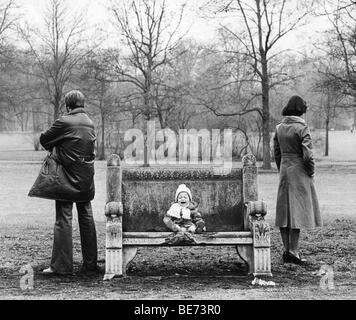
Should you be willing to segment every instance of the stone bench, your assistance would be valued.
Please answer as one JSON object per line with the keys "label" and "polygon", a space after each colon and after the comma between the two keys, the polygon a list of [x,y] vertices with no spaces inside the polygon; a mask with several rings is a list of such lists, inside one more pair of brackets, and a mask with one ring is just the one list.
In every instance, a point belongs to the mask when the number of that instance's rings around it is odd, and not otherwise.
{"label": "stone bench", "polygon": [[[250,274],[271,276],[270,253],[270,228],[263,218],[267,212],[265,203],[258,200],[257,175],[256,159],[251,155],[247,155],[242,159],[243,164],[241,168],[233,168],[228,174],[222,175],[218,174],[211,168],[169,167],[140,167],[132,168],[121,166],[119,156],[112,154],[107,163],[107,202],[105,207],[106,223],[106,263],[104,280],[108,280],[116,276],[125,276],[128,263],[135,257],[138,246],[236,246],[238,255],[248,264]],[[177,187],[181,182],[185,184],[191,189],[194,201],[199,203],[199,211],[206,223],[207,231],[201,234],[175,233],[168,230],[163,222],[163,217],[173,201]]]}

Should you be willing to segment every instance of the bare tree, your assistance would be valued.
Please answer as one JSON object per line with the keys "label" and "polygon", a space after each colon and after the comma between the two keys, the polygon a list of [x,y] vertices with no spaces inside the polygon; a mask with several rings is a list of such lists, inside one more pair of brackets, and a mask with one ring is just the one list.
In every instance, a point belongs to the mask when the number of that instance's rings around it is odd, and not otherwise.
{"label": "bare tree", "polygon": [[201,55],[201,68],[197,85],[198,91],[195,95],[197,103],[202,105],[211,111],[214,115],[219,117],[234,116],[242,116],[257,112],[262,116],[262,109],[254,103],[256,98],[260,96],[257,86],[258,82],[248,65],[250,61],[246,56],[238,53],[243,49],[234,40],[231,35],[221,30],[221,43],[215,45],[211,48],[206,48],[205,52]]}
{"label": "bare tree", "polygon": [[271,80],[270,66],[273,64],[278,65],[278,57],[280,53],[276,48],[281,39],[299,26],[311,11],[314,1],[295,1],[292,3],[285,0],[265,1],[267,0],[229,0],[222,3],[214,0],[210,0],[207,4],[216,13],[236,12],[243,30],[237,31],[226,25],[222,25],[226,30],[233,35],[244,48],[243,53],[248,59],[250,65],[254,73],[260,82],[261,90],[262,120],[263,126],[263,168],[271,168],[270,131],[270,90],[272,85]]}
{"label": "bare tree", "polygon": [[[88,101],[89,107],[93,107],[93,117],[98,116],[100,123],[101,138],[97,141],[101,140],[101,147],[99,153],[99,159],[105,159],[105,154],[107,123],[111,117],[122,115],[133,110],[128,110],[127,104],[132,97],[127,91],[124,84],[113,81],[111,72],[112,66],[112,62],[117,56],[117,49],[102,49],[89,54],[82,65],[80,78],[82,85],[81,85],[86,95]],[[114,121],[119,122],[118,116]]]}
{"label": "bare tree", "polygon": [[14,14],[14,12],[17,7],[16,1],[14,0],[1,0],[0,3],[0,44],[3,44],[4,40],[6,37],[9,30],[13,29],[14,26],[16,21],[16,17]]}
{"label": "bare tree", "polygon": [[[322,112],[318,113],[324,118],[325,128],[325,148],[324,155],[327,156],[329,155],[329,140],[330,122],[336,117],[336,113],[338,109],[343,109],[346,107],[343,103],[345,96],[335,87],[333,82],[331,82],[323,76],[328,73],[324,70],[319,70],[319,79],[317,79],[313,89],[314,92],[319,94],[319,102],[318,109]],[[329,67],[323,66],[327,69]]]}
{"label": "bare tree", "polygon": [[[231,118],[230,125],[226,121],[226,125],[239,131],[243,134],[246,140],[246,148],[243,148],[243,152],[251,145],[249,141],[255,141],[246,135],[255,135],[259,129],[260,125],[256,126],[256,121],[262,122],[262,109],[257,101],[260,96],[259,83],[248,64],[248,58],[244,55],[239,54],[241,47],[231,35],[224,30],[221,30],[221,38],[218,43],[212,44],[199,55],[200,61],[200,67],[198,73],[198,77],[194,87],[193,99],[194,105],[202,106],[221,120]],[[259,151],[257,148],[255,153],[259,158]],[[246,126],[247,123],[254,124],[250,126]]]}
{"label": "bare tree", "polygon": [[14,48],[10,40],[11,36],[11,32],[15,29],[15,23],[18,16],[16,11],[17,5],[15,0],[0,0],[0,70],[1,74],[0,81],[0,131],[4,130],[7,124],[12,122],[13,119],[9,116],[11,108],[10,102],[12,101],[11,86],[11,81],[14,61],[16,56]]}
{"label": "bare tree", "polygon": [[19,32],[28,45],[29,50],[35,61],[37,67],[33,70],[33,74],[41,80],[46,90],[46,97],[43,97],[52,105],[54,119],[58,119],[61,109],[61,104],[63,93],[69,86],[75,70],[75,68],[78,64],[89,51],[85,46],[85,40],[83,36],[85,31],[84,19],[83,15],[77,15],[72,13],[66,5],[66,0],[50,0],[46,11],[43,17],[43,21],[45,26],[45,31],[40,31],[28,25],[25,27],[19,27]]}
{"label": "bare tree", "polygon": [[7,36],[8,31],[12,29],[15,25],[16,17],[13,13],[15,8],[17,7],[16,2],[15,0],[5,0],[7,1],[2,0],[1,2],[0,0],[0,47],[2,47],[3,46]]}
{"label": "bare tree", "polygon": [[112,110],[113,101],[114,99],[111,93],[111,80],[108,75],[111,62],[111,51],[100,50],[99,52],[94,53],[94,52],[87,56],[82,66],[81,81],[83,83],[82,87],[86,95],[89,104],[95,108],[94,116],[98,115],[100,119],[101,137],[101,146],[99,154],[99,159],[105,159],[105,144],[106,120],[108,115]]}
{"label": "bare tree", "polygon": [[176,47],[181,37],[178,34],[178,30],[181,23],[184,10],[184,5],[180,10],[177,20],[172,27],[172,21],[167,8],[166,0],[132,0],[127,4],[120,6],[113,6],[112,11],[114,15],[116,24],[129,49],[129,53],[123,64],[119,64],[116,69],[120,81],[132,83],[141,93],[143,98],[143,108],[142,113],[147,121],[156,116],[155,109],[155,94],[154,86],[158,80],[155,76],[159,69],[169,62],[172,57],[170,54]]}
{"label": "bare tree", "polygon": [[175,57],[174,61],[170,61],[157,75],[158,75],[155,87],[155,105],[158,118],[162,128],[168,127],[174,130],[183,129],[187,127],[192,120],[197,114],[196,109],[195,97],[196,93],[194,89],[197,81],[196,77],[199,73],[201,56],[204,51],[204,47],[191,39],[186,39],[178,44],[173,55]]}
{"label": "bare tree", "polygon": [[349,0],[340,0],[333,2],[326,0],[322,10],[319,14],[327,16],[332,26],[331,30],[327,31],[326,41],[319,47],[330,60],[337,61],[337,65],[332,69],[328,68],[324,70],[323,74],[334,87],[337,88],[340,93],[348,96],[353,99],[354,121],[354,126],[356,123],[356,31],[354,27],[356,20],[356,2]]}
{"label": "bare tree", "polygon": [[[159,69],[165,66],[172,58],[171,52],[173,52],[180,40],[184,35],[179,34],[179,29],[182,20],[184,9],[183,5],[177,15],[175,12],[176,21],[168,11],[166,0],[132,0],[127,3],[122,3],[122,6],[114,5],[111,7],[114,17],[114,21],[120,33],[123,37],[129,51],[127,58],[117,64],[116,73],[119,81],[131,83],[142,96],[142,104],[141,113],[146,121],[157,117],[157,107],[155,93],[157,92],[155,88],[161,81],[157,76]],[[147,166],[147,160],[145,157],[145,163]]]}

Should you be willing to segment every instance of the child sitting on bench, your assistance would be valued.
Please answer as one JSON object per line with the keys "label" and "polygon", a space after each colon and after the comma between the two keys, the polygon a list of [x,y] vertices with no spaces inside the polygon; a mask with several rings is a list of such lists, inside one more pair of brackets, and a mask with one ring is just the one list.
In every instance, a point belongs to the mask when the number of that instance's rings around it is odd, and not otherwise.
{"label": "child sitting on bench", "polygon": [[177,232],[181,232],[200,233],[206,231],[205,223],[200,214],[197,210],[198,204],[192,200],[192,195],[190,189],[184,184],[180,184],[177,190],[175,197],[175,201],[167,212],[163,220],[166,226],[172,231]]}

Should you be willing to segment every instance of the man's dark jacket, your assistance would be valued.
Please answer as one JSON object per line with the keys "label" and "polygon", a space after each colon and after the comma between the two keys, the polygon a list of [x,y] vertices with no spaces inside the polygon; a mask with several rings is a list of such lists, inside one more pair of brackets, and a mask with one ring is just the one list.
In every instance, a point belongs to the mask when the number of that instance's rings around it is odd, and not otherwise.
{"label": "man's dark jacket", "polygon": [[96,137],[95,131],[93,123],[86,113],[83,108],[77,108],[56,120],[50,129],[40,135],[40,144],[47,150],[52,151],[48,163],[46,173],[46,163],[42,168],[39,176],[28,195],[32,196],[56,200],[76,202],[86,202],[92,200],[95,194],[94,179],[94,161],[95,157],[94,148]]}

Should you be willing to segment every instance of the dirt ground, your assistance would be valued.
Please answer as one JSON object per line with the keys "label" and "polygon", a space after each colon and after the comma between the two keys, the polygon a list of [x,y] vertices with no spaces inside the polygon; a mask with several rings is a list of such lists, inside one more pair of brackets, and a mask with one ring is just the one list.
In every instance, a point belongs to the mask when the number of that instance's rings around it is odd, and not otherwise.
{"label": "dirt ground", "polygon": [[[0,294],[2,299],[125,299],[133,300],[146,299],[196,299],[200,300],[275,299],[356,299],[356,270],[354,246],[356,238],[355,223],[349,220],[339,220],[330,224],[321,231],[310,232],[304,236],[301,244],[304,256],[310,261],[310,265],[303,267],[281,263],[280,241],[277,233],[273,231],[272,244],[272,267],[273,277],[276,287],[255,287],[251,284],[252,278],[245,275],[244,267],[238,259],[234,248],[227,247],[215,248],[140,248],[136,258],[129,267],[128,276],[107,282],[102,281],[102,275],[89,277],[78,273],[72,276],[62,277],[41,275],[40,270],[47,266],[50,257],[51,231],[35,228],[13,232],[13,228],[1,236],[1,259],[6,264],[0,268]],[[26,292],[20,290],[20,268],[26,264],[31,264],[35,271],[34,290]],[[333,266],[335,289],[331,290],[323,289],[319,286],[320,278],[317,274],[322,264]],[[75,269],[79,270],[80,260],[79,239],[75,237]],[[103,248],[103,240],[100,236],[100,247]]]}
{"label": "dirt ground", "polygon": [[[269,279],[277,284],[273,287],[261,287],[252,285],[253,277],[247,276],[245,266],[238,257],[234,247],[211,247],[139,248],[137,256],[128,268],[128,277],[115,279],[109,282],[102,281],[103,275],[87,276],[79,273],[81,258],[79,234],[76,213],[73,223],[75,274],[67,277],[43,276],[40,271],[49,265],[52,244],[54,216],[54,201],[27,198],[27,193],[37,175],[40,164],[0,162],[0,299],[118,299],[133,300],[148,299],[161,300],[168,299],[197,300],[294,299],[356,299],[356,223],[355,206],[356,166],[352,164],[324,164],[318,167],[317,175],[315,180],[325,225],[324,228],[303,232],[301,240],[301,251],[304,257],[308,259],[309,264],[303,267],[281,263],[282,247],[277,228],[273,228],[271,253],[273,278]],[[98,237],[100,266],[104,269],[105,245],[105,223],[103,210],[105,203],[105,163],[100,162],[96,163],[96,185],[97,193],[93,205]],[[276,172],[261,172],[259,176],[259,197],[267,202],[268,208],[267,220],[273,225],[278,176]],[[22,291],[20,287],[21,268],[25,265],[31,265],[34,270],[34,289],[30,291]],[[322,265],[332,266],[334,273],[335,289],[322,289],[320,285],[321,277],[317,274]]]}

